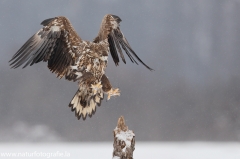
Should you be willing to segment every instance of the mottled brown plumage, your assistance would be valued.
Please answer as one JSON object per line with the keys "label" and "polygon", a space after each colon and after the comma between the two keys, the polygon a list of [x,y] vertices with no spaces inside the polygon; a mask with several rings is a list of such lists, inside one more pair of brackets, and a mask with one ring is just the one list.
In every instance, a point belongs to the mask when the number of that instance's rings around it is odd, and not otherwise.
{"label": "mottled brown plumage", "polygon": [[24,69],[28,65],[32,65],[41,61],[48,62],[48,68],[60,78],[64,77],[70,81],[78,81],[79,88],[69,105],[79,120],[81,117],[85,120],[87,116],[91,117],[96,111],[96,105],[100,105],[105,92],[108,96],[108,100],[112,96],[120,95],[119,88],[113,89],[108,79],[105,74],[105,70],[107,66],[107,59],[110,52],[116,65],[120,64],[118,55],[119,53],[124,63],[126,63],[122,50],[124,50],[132,62],[137,63],[136,59],[150,70],[152,69],[142,62],[132,49],[120,30],[119,24],[121,20],[118,16],[107,14],[103,18],[98,35],[92,42],[82,40],[78,35],[67,18],[61,16],[44,20],[42,23],[43,27],[26,42],[15,54],[10,61],[11,68],[16,68],[22,65]]}

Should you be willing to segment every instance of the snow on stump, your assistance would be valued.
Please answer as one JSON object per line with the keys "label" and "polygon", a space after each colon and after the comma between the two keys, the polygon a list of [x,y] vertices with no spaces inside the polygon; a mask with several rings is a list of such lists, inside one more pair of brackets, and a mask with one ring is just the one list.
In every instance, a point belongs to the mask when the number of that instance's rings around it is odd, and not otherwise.
{"label": "snow on stump", "polygon": [[114,130],[113,132],[114,134],[114,142],[113,146],[114,148],[113,155],[113,159],[133,159],[133,152],[135,149],[135,135],[132,130],[129,130],[127,126],[125,124],[124,118],[122,115],[118,120],[117,126]]}

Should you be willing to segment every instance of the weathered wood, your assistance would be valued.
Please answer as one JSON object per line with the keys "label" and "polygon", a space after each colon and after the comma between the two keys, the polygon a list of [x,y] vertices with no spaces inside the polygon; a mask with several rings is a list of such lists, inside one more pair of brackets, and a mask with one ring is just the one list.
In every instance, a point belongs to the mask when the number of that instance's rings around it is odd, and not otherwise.
{"label": "weathered wood", "polygon": [[117,126],[114,130],[113,132],[114,134],[114,142],[113,146],[114,148],[113,155],[113,159],[133,159],[133,152],[135,149],[135,135],[133,131],[128,129],[129,128],[125,125],[125,121],[123,116],[121,116],[118,120]]}

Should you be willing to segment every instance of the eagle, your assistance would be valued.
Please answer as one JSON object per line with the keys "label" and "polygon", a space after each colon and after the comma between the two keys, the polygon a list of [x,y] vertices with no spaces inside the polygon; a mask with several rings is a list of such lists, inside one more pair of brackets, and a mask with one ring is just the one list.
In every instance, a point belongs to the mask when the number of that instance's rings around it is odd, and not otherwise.
{"label": "eagle", "polygon": [[105,70],[107,66],[108,55],[111,54],[113,61],[117,67],[119,64],[119,55],[126,65],[126,61],[123,53],[123,49],[132,62],[138,64],[138,61],[145,66],[148,70],[153,70],[141,60],[133,50],[119,28],[121,20],[117,15],[108,14],[103,17],[98,34],[93,41],[85,41],[80,38],[74,29],[68,18],[61,16],[47,19],[42,22],[43,27],[36,33],[15,53],[10,61],[9,60],[11,68],[17,68],[20,66],[26,67],[42,61],[48,63],[49,70],[59,78],[65,77],[66,80],[78,82],[78,89],[76,93],[69,104],[72,111],[75,111],[75,115],[79,120],[81,116],[84,121],[88,115],[90,118],[96,111],[96,105],[100,106],[105,94],[107,95],[107,100],[109,100],[111,96],[119,96],[121,91],[117,88],[113,88],[109,80],[105,74]]}

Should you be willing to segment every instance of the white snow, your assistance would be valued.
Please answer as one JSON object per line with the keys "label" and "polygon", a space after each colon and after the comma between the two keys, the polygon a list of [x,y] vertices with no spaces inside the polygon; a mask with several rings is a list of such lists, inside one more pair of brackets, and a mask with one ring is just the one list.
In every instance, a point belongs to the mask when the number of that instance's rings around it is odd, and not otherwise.
{"label": "white snow", "polygon": [[[122,131],[120,131],[120,132],[116,134],[117,139],[120,140],[125,141],[126,145],[122,150],[122,152],[125,152],[127,147],[130,147],[131,146],[131,142],[134,135],[135,137],[135,134],[131,131],[133,130],[127,130],[126,132]],[[117,131],[118,128],[116,127],[114,131]]]}
{"label": "white snow", "polygon": [[[113,146],[113,142],[97,142],[99,143],[91,142],[84,142],[80,143],[0,143],[0,158],[14,159],[33,158],[60,158],[83,159],[103,159],[112,158]],[[148,158],[153,159],[240,159],[240,143],[228,142],[230,143],[218,142],[217,143],[199,142],[138,142],[136,140],[134,155],[132,156],[136,159],[144,159]],[[14,154],[22,157],[5,157],[2,155],[12,155]]]}

